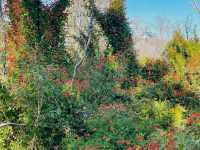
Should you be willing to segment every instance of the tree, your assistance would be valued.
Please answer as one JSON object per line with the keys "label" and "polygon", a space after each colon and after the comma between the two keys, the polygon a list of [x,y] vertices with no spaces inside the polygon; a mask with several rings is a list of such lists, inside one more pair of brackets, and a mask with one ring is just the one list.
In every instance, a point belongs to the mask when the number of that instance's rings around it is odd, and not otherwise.
{"label": "tree", "polygon": [[95,16],[97,21],[100,25],[105,35],[108,39],[110,45],[112,46],[114,55],[119,55],[123,56],[119,59],[123,59],[124,56],[125,58],[125,66],[126,70],[127,78],[129,78],[129,81],[125,81],[127,84],[129,88],[131,84],[132,85],[131,81],[136,75],[138,70],[138,66],[136,58],[136,54],[133,48],[133,41],[132,34],[125,12],[125,1],[123,0],[112,0],[110,4],[110,6],[108,10],[104,12],[100,12],[97,8],[95,11]]}
{"label": "tree", "polygon": [[101,26],[105,34],[109,41],[109,42],[113,48],[113,53],[122,53],[132,48],[133,44],[131,29],[130,28],[127,20],[125,14],[124,0],[113,0],[109,8],[105,13],[100,11],[96,9],[95,14],[97,21]]}
{"label": "tree", "polygon": [[[80,76],[76,76],[78,70],[83,61],[89,57],[88,64],[92,67],[88,70],[95,73],[88,78],[94,78],[95,84],[98,76],[102,76],[99,81],[102,79],[102,87],[106,81],[110,80],[108,84],[110,88],[104,87],[96,94],[101,95],[105,92],[109,93],[108,95],[114,97],[113,88],[115,82],[113,77],[120,78],[124,72],[125,67],[127,75],[126,80],[128,81],[133,79],[134,74],[136,67],[136,61],[135,54],[133,50],[133,45],[132,34],[125,14],[124,1],[120,0],[116,0],[111,3],[110,8],[105,12],[100,12],[96,8],[94,0],[83,1],[88,10],[88,25],[85,31],[79,32],[81,39],[78,39],[83,51],[83,57],[74,63],[68,61],[69,58],[65,49],[65,36],[64,28],[68,15],[69,5],[78,1],[60,0],[56,1],[50,5],[44,5],[41,0],[34,0],[30,1],[24,0],[7,0],[8,14],[10,27],[6,35],[6,42],[5,49],[7,53],[6,57],[8,70],[6,86],[12,94],[0,110],[5,116],[2,117],[0,127],[3,128],[9,126],[14,134],[10,135],[14,138],[6,144],[9,147],[13,141],[19,145],[21,139],[26,147],[30,146],[30,149],[57,149],[57,146],[61,144],[63,137],[72,133],[81,136],[87,134],[87,130],[84,120],[88,115],[83,105],[87,105],[89,101],[95,95],[92,87],[89,93],[80,93],[80,88],[82,88]],[[96,19],[97,21],[112,48],[113,52],[104,55],[109,59],[105,64],[104,72],[95,70],[96,58],[100,56],[93,55],[95,50],[95,36],[94,25]],[[125,59],[124,67],[120,67],[117,62]],[[117,67],[122,70],[118,75],[117,71]],[[115,55],[120,59],[117,60],[113,55]],[[106,27],[111,26],[112,30]],[[12,108],[7,109],[7,105]],[[70,132],[66,131],[70,128]]]}
{"label": "tree", "polygon": [[[24,44],[28,44],[30,48],[28,53],[32,50],[38,50],[38,52],[53,62],[58,64],[60,62],[65,63],[64,46],[63,28],[66,15],[65,9],[69,4],[69,0],[63,0],[57,1],[50,6],[44,6],[40,0],[30,1],[8,0],[7,3],[9,10],[9,16],[11,23],[11,30],[10,34],[8,38],[16,39],[15,40],[16,49],[22,48]],[[20,40],[21,41],[17,41],[17,39]],[[23,31],[25,28],[25,32]]]}
{"label": "tree", "polygon": [[[64,47],[64,40],[63,29],[66,16],[65,10],[69,5],[69,0],[63,0],[57,1],[48,7],[43,5],[40,0],[29,1],[25,0],[7,0],[8,13],[10,26],[6,34],[6,42],[5,49],[7,53],[7,63],[8,71],[6,84],[14,98],[9,98],[2,107],[1,113],[6,115],[1,120],[0,127],[12,126],[13,136],[19,137],[19,139],[23,139],[24,142],[32,142],[31,148],[46,147],[47,149],[56,145],[61,141],[60,138],[65,134],[58,128],[65,128],[65,125],[74,126],[70,121],[69,125],[66,121],[70,118],[74,117],[76,109],[73,107],[79,107],[74,105],[71,101],[67,101],[63,94],[61,86],[56,84],[53,80],[61,79],[57,76],[50,80],[50,77],[53,73],[48,70],[51,64],[55,69],[65,67],[67,62]],[[49,134],[50,139],[42,140],[45,134]],[[50,111],[57,112],[55,116],[50,113]],[[14,114],[13,116],[9,116],[9,113]],[[23,137],[28,134],[28,138]],[[47,122],[48,126],[45,125]],[[11,140],[8,144],[12,142]]]}
{"label": "tree", "polygon": [[192,0],[192,5],[195,11],[198,11],[196,12],[200,13],[200,10],[198,5],[198,1],[196,0]]}

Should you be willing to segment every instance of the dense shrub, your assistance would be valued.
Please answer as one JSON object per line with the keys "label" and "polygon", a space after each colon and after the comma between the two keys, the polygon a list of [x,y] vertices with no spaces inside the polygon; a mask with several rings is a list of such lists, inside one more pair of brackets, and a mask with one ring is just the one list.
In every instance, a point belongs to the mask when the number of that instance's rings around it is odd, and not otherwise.
{"label": "dense shrub", "polygon": [[81,91],[81,96],[80,98],[82,101],[91,103],[95,105],[99,105],[105,103],[110,103],[114,101],[120,101],[127,100],[119,93],[115,92],[114,88],[120,84],[123,79],[124,75],[124,69],[122,63],[120,62],[119,61],[117,56],[111,56],[113,55],[105,57],[100,57],[93,60],[89,63],[89,67],[87,64],[84,68],[84,72],[83,70],[84,77],[81,73],[79,76],[80,80],[81,78],[87,81],[88,81],[88,86],[82,93]]}
{"label": "dense shrub", "polygon": [[177,104],[177,103],[191,108],[194,107],[198,107],[199,105],[199,101],[194,92],[190,90],[184,88],[184,87],[182,83],[174,83],[170,81],[162,81],[161,79],[161,81],[157,83],[152,85],[146,86],[144,88],[141,92],[137,93],[136,97],[142,98],[147,97],[145,98],[150,98],[168,100],[173,104]]}
{"label": "dense shrub", "polygon": [[152,82],[157,82],[163,78],[168,72],[169,68],[167,62],[162,60],[147,60],[145,64],[141,69],[141,75],[144,79],[154,81]]}
{"label": "dense shrub", "polygon": [[134,139],[136,136],[138,131],[137,130],[136,125],[137,127],[134,117],[129,114],[126,106],[122,104],[121,104],[113,103],[115,104],[105,105],[101,105],[101,106],[96,113],[91,116],[86,122],[89,132],[89,134],[85,137],[84,138],[68,139],[68,136],[63,142],[63,149],[66,149],[68,146],[72,149],[86,148],[107,149],[123,149],[127,148],[135,143]]}
{"label": "dense shrub", "polygon": [[[90,49],[86,51],[86,55],[76,71],[65,50],[64,31],[64,23],[67,14],[66,9],[70,4],[68,0],[62,0],[56,1],[50,6],[44,6],[40,0],[31,1],[21,0],[8,0],[8,4],[10,21],[10,28],[6,37],[7,61],[8,73],[5,80],[0,85],[0,123],[9,122],[13,122],[13,125],[0,126],[0,149],[10,149],[14,150],[33,149],[50,150],[67,149],[71,150],[82,149],[125,149],[129,150],[138,149],[199,149],[200,128],[200,116],[198,112],[200,104],[199,98],[200,84],[199,75],[197,70],[200,68],[199,58],[200,54],[200,42],[196,39],[187,40],[177,31],[167,46],[166,51],[166,59],[154,60],[148,60],[145,65],[141,66],[137,65],[136,55],[133,49],[133,42],[131,30],[126,17],[124,4],[124,0],[113,0],[108,11],[102,12],[89,6],[93,1],[86,1],[93,14],[96,20],[110,44],[104,52],[99,52],[98,47],[102,45],[96,45],[95,38],[90,41],[84,41]],[[89,35],[85,34],[83,38],[87,39]]]}
{"label": "dense shrub", "polygon": [[180,32],[176,32],[174,35],[174,36],[170,42],[169,43],[166,49],[167,57],[172,68],[170,69],[175,72],[179,79],[177,80],[181,80],[186,79],[186,74],[189,73],[194,73],[194,69],[196,72],[199,66],[200,65],[198,59],[197,61],[197,57],[199,57],[199,52],[200,44],[198,41],[191,39],[193,40],[186,40]]}

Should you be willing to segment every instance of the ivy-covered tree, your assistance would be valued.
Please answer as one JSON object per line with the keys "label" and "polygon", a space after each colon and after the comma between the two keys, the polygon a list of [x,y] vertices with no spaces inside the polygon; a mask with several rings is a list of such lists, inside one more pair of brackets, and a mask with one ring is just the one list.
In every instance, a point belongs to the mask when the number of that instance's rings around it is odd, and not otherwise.
{"label": "ivy-covered tree", "polygon": [[[63,30],[66,17],[65,9],[69,6],[69,0],[61,0],[57,1],[50,6],[44,6],[40,0],[29,1],[25,0],[8,0],[7,3],[10,26],[6,36],[7,65],[8,69],[8,82],[6,82],[7,86],[12,94],[6,104],[11,109],[14,114],[11,119],[8,117],[1,118],[1,125],[4,127],[13,126],[12,131],[8,136],[14,138],[7,142],[6,147],[13,149],[13,144],[20,149],[25,149],[28,147],[31,149],[54,149],[62,140],[62,138],[65,134],[65,129],[70,128],[80,134],[82,133],[83,123],[79,107],[73,96],[66,96],[64,93],[65,89],[63,88],[67,80],[66,61],[67,63],[64,46],[64,35]],[[7,110],[2,108],[1,113],[7,112]],[[19,142],[23,140],[23,144]]]}
{"label": "ivy-covered tree", "polygon": [[[68,0],[61,0],[57,1],[50,6],[46,6],[39,0],[30,1],[20,0],[7,0],[7,4],[9,11],[9,16],[11,24],[11,30],[7,37],[10,42],[15,41],[14,44],[18,47],[9,48],[7,49],[12,49],[11,51],[15,49],[19,52],[19,49],[23,47],[23,55],[27,55],[29,53],[31,56],[30,51],[35,52],[36,56],[42,55],[46,57],[45,60],[46,62],[60,64],[66,64],[67,59],[65,54],[64,47],[64,32],[63,34],[64,26],[64,22],[67,15],[65,11],[66,7],[70,5]],[[24,54],[25,49],[29,50]],[[15,56],[13,56],[13,59],[16,59]],[[9,46],[13,44],[8,44],[8,48]]]}
{"label": "ivy-covered tree", "polygon": [[121,55],[124,57],[123,62],[124,60],[126,64],[125,66],[127,74],[127,78],[129,78],[129,81],[125,81],[124,85],[126,85],[123,87],[131,87],[129,86],[133,84],[131,81],[137,74],[138,68],[138,66],[136,58],[136,54],[133,47],[133,41],[131,29],[129,25],[128,21],[126,17],[125,6],[125,0],[112,0],[109,9],[105,12],[101,12],[97,9],[96,8],[95,15],[95,16],[103,31],[113,49],[113,54]]}
{"label": "ivy-covered tree", "polygon": [[133,44],[132,35],[131,30],[128,23],[125,12],[124,0],[113,0],[111,3],[110,8],[107,9],[105,13],[100,11],[96,10],[96,18],[98,22],[102,28],[111,45],[113,48],[113,53],[122,52],[126,51],[131,48],[132,48]]}
{"label": "ivy-covered tree", "polygon": [[[105,13],[98,11],[95,7],[94,0],[90,0],[84,1],[87,8],[89,21],[88,31],[80,33],[84,40],[84,57],[75,65],[73,75],[68,74],[67,62],[68,60],[65,50],[64,28],[66,19],[68,14],[67,10],[70,4],[70,0],[60,0],[56,1],[51,5],[45,6],[41,0],[7,0],[8,13],[10,26],[6,36],[7,65],[8,69],[8,81],[5,90],[9,89],[10,93],[6,98],[10,99],[2,109],[3,113],[7,112],[13,114],[3,116],[1,122],[3,127],[9,127],[12,133],[7,131],[3,138],[3,143],[7,148],[13,149],[13,145],[19,149],[58,149],[64,137],[70,136],[72,134],[82,137],[86,137],[89,133],[85,125],[85,121],[100,104],[108,102],[112,103],[113,99],[122,100],[125,96],[121,95],[114,91],[114,87],[119,79],[121,84],[121,77],[125,88],[131,85],[137,69],[136,57],[133,48],[132,34],[126,17],[124,4],[123,0],[113,0],[109,8]],[[102,59],[103,67],[97,61],[95,55],[88,55],[95,49],[96,43],[94,36],[94,23],[95,19],[102,29],[104,34],[108,40],[109,45],[112,47],[112,52]],[[84,69],[87,73],[81,76],[85,82],[78,80],[78,74],[76,77],[76,72],[86,56],[89,56],[88,63],[90,68]],[[6,111],[7,107],[10,107],[11,111]],[[83,92],[82,91],[85,87],[89,88]],[[8,136],[12,140],[6,141]],[[126,71],[124,78],[124,67]],[[76,1],[71,2],[76,3]]]}

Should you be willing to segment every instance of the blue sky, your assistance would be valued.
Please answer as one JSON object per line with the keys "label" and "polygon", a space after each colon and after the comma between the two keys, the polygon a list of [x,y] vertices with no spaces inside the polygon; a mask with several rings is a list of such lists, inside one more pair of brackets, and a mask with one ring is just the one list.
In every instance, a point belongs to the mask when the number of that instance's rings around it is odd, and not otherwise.
{"label": "blue sky", "polygon": [[192,8],[192,5],[191,0],[127,0],[127,12],[130,19],[134,19],[134,17],[138,18],[147,23],[152,23],[156,17],[160,16],[165,17],[172,21],[183,21],[188,16],[192,16],[192,17],[195,22],[200,24],[200,14],[196,14],[198,13]]}

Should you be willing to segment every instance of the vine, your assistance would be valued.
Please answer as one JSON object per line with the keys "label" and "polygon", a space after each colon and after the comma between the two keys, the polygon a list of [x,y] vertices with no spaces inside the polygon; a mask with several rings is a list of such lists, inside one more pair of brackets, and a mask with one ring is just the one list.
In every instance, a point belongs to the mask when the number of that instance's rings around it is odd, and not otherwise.
{"label": "vine", "polygon": [[[136,54],[133,48],[133,44],[132,33],[127,20],[125,13],[124,0],[113,0],[111,4],[109,9],[104,13],[100,12],[96,7],[95,12],[95,14],[97,22],[98,22],[103,30],[104,33],[113,49],[113,54],[116,55],[121,55],[123,60],[125,61],[125,66],[127,74],[127,76],[130,80],[137,75],[138,67],[137,61],[136,58]],[[132,81],[124,81],[129,84],[125,85],[129,87],[130,87]]]}

